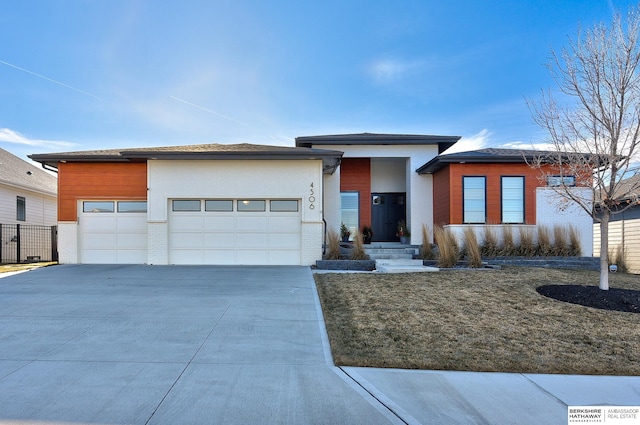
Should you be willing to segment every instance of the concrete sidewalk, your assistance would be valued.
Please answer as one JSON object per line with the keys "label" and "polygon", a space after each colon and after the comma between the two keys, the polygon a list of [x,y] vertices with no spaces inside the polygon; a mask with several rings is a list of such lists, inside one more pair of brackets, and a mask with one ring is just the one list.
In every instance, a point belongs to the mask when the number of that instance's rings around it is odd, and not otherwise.
{"label": "concrete sidewalk", "polygon": [[333,366],[311,270],[303,267],[111,266],[68,265],[35,270],[0,279],[0,424],[15,423],[205,424],[214,423],[236,424],[291,423],[315,424],[488,423],[567,423],[567,405],[594,404],[640,405],[640,378],[583,377],[342,368]]}

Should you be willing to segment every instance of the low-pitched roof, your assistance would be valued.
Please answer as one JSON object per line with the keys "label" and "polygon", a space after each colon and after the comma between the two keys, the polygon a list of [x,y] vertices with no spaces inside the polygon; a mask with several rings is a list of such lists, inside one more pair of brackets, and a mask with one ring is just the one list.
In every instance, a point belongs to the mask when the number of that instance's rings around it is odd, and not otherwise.
{"label": "low-pitched roof", "polygon": [[306,147],[326,145],[439,145],[439,154],[454,145],[461,137],[457,136],[428,135],[404,134],[356,133],[356,134],[321,135],[319,136],[304,136],[296,138],[296,146]]}
{"label": "low-pitched roof", "polygon": [[534,150],[511,149],[497,148],[487,148],[479,150],[460,152],[437,156],[420,167],[415,171],[419,174],[431,174],[439,170],[452,163],[522,163],[542,157],[557,155],[557,152]]}
{"label": "low-pitched roof", "polygon": [[39,154],[28,155],[30,158],[56,169],[59,162],[142,162],[155,159],[172,160],[184,159],[193,160],[231,160],[235,159],[246,160],[273,160],[278,159],[291,160],[318,159],[323,161],[324,172],[333,173],[339,164],[343,152],[332,150],[248,144],[208,144],[173,146],[136,148],[85,151]]}
{"label": "low-pitched roof", "polygon": [[0,149],[0,183],[20,189],[28,190],[49,195],[56,196],[57,192],[57,178],[37,167],[1,148]]}

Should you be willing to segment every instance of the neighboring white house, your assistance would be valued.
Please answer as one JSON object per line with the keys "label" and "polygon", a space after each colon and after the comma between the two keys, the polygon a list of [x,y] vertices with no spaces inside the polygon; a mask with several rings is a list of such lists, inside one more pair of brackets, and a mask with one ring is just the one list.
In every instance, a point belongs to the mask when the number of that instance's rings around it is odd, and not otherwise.
{"label": "neighboring white house", "polygon": [[17,157],[5,150],[0,148],[0,224],[51,225],[57,225],[57,178],[43,170]]}
{"label": "neighboring white house", "polygon": [[55,229],[49,227],[57,225],[57,178],[43,170],[13,155],[5,150],[0,149],[0,263],[14,263],[45,260],[55,260],[57,256],[55,243],[56,239]]}
{"label": "neighboring white house", "polygon": [[[609,253],[615,255],[618,249],[622,249],[628,270],[632,273],[640,274],[640,204],[637,204],[640,195],[635,191],[630,192],[629,188],[637,186],[640,179],[640,175],[628,178],[620,183],[622,183],[620,191],[626,194],[618,199],[623,203],[630,203],[635,201],[636,205],[621,213],[612,215],[610,220],[608,229],[609,243]],[[600,223],[596,222],[593,225],[594,256],[600,256]]]}

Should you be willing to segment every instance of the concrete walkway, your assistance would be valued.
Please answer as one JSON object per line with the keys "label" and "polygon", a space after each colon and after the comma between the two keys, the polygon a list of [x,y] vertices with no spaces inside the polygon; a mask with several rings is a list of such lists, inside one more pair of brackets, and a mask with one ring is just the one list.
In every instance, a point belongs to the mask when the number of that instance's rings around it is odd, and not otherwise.
{"label": "concrete walkway", "polygon": [[333,367],[311,271],[305,267],[109,266],[67,265],[45,268],[0,278],[0,423],[87,424],[284,424],[521,423],[567,423],[567,405],[595,404],[640,405],[640,377],[581,377],[343,368]]}

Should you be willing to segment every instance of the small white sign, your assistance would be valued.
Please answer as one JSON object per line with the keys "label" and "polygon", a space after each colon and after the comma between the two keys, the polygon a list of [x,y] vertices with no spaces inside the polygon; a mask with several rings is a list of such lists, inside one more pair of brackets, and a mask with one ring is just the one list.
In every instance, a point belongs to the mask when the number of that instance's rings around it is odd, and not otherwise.
{"label": "small white sign", "polygon": [[596,424],[603,423],[615,425],[640,425],[640,406],[568,406],[568,424]]}

